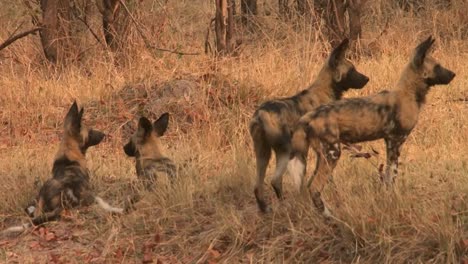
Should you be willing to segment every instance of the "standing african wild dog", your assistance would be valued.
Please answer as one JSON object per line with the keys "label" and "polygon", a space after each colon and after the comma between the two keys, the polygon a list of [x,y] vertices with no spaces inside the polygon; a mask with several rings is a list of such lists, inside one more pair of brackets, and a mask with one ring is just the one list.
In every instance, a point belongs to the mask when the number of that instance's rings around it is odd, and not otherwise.
{"label": "standing african wild dog", "polygon": [[[336,49],[334,49],[313,83],[306,89],[291,97],[273,100],[265,102],[258,108],[254,114],[250,124],[250,133],[253,140],[257,167],[257,179],[254,192],[260,211],[265,212],[269,209],[264,199],[264,179],[266,171],[271,156],[272,148],[275,152],[276,158],[276,169],[271,183],[278,198],[282,199],[282,176],[287,169],[292,170],[305,170],[305,166],[301,167],[296,167],[301,163],[295,162],[288,165],[291,153],[291,144],[292,130],[301,116],[307,112],[322,104],[332,101],[340,99],[343,93],[351,88],[355,88],[359,89],[365,86],[370,78],[358,72],[350,61],[345,58],[345,54],[348,46],[348,39],[344,39]],[[295,178],[298,189],[302,187],[302,180]]]}
{"label": "standing african wild dog", "polygon": [[325,214],[330,214],[319,195],[336,165],[341,153],[340,143],[352,143],[384,139],[386,144],[387,160],[386,170],[383,180],[386,185],[392,184],[397,175],[398,159],[402,145],[416,124],[427,94],[432,86],[440,84],[444,85],[449,84],[455,76],[453,72],[443,67],[434,59],[427,54],[434,41],[431,36],[417,46],[408,65],[404,69],[395,89],[391,91],[384,91],[369,97],[346,99],[321,106],[301,117],[293,136],[293,156],[305,156],[310,144],[318,155],[317,166],[313,176],[308,183],[311,188],[314,205]]}
{"label": "standing african wild dog", "polygon": [[139,119],[137,131],[133,134],[128,143],[124,147],[124,152],[131,157],[135,157],[136,163],[136,170],[138,178],[145,183],[146,188],[150,188],[159,174],[166,174],[171,181],[176,177],[176,166],[171,159],[167,158],[163,153],[159,137],[164,135],[169,123],[169,113],[164,113],[152,124],[146,117],[142,117]]}
{"label": "standing african wild dog", "polygon": [[[72,207],[80,205],[88,206],[96,202],[100,206],[107,211],[118,213],[122,213],[124,209],[112,207],[102,199],[94,195],[90,189],[90,173],[86,164],[85,154],[87,149],[92,146],[99,144],[104,139],[104,133],[93,129],[89,129],[82,124],[82,118],[84,111],[83,107],[80,111],[75,101],[66,115],[64,122],[64,131],[62,140],[54,161],[52,171],[52,178],[46,181],[40,190],[35,204],[26,208],[27,213],[32,217],[32,224],[38,225],[48,221],[58,219],[62,210],[67,207]],[[1,233],[17,232],[21,232],[32,225],[27,224],[22,226],[12,227]]]}

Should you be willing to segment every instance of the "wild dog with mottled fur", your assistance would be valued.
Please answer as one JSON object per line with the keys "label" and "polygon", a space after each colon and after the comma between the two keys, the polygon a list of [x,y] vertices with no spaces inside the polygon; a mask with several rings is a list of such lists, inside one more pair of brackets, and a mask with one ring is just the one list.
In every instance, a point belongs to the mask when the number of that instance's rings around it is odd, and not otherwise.
{"label": "wild dog with mottled fur", "polygon": [[164,113],[152,124],[146,117],[142,117],[139,119],[137,131],[133,134],[128,142],[124,147],[124,152],[131,157],[135,157],[137,177],[145,184],[145,187],[149,189],[153,187],[154,182],[159,174],[167,175],[172,182],[176,176],[177,171],[176,166],[172,160],[165,156],[162,150],[160,139],[163,136],[167,129],[169,121],[169,113]]}
{"label": "wild dog with mottled fur", "polygon": [[[298,167],[299,163],[297,162],[288,165],[291,153],[291,143],[292,131],[300,117],[307,112],[322,104],[332,101],[340,99],[343,93],[351,88],[360,89],[366,85],[369,79],[368,77],[358,72],[350,61],[345,58],[345,54],[348,47],[348,38],[341,42],[339,46],[333,50],[314,82],[306,89],[291,97],[273,100],[265,102],[256,110],[250,123],[250,133],[253,140],[257,167],[257,179],[254,192],[259,209],[263,212],[270,210],[264,199],[264,189],[263,185],[266,171],[271,156],[272,148],[276,156],[276,169],[271,183],[278,198],[282,199],[282,177],[286,170],[305,170],[305,166]],[[298,189],[302,187],[302,180],[295,179]]]}
{"label": "wild dog with mottled fur", "polygon": [[383,91],[370,97],[346,99],[324,105],[306,114],[299,120],[298,127],[293,136],[293,155],[300,160],[305,156],[310,144],[317,154],[318,158],[314,176],[309,180],[308,184],[311,189],[314,204],[323,214],[329,214],[329,210],[325,206],[320,196],[322,190],[336,165],[341,153],[340,143],[353,143],[383,139],[386,145],[387,159],[386,169],[383,180],[386,185],[392,185],[397,175],[398,161],[402,145],[417,123],[418,116],[425,101],[426,96],[432,86],[449,84],[455,76],[453,72],[443,67],[433,58],[427,54],[435,40],[430,37],[417,46],[409,63],[403,71],[395,89],[390,91]]}
{"label": "wild dog with mottled fur", "polygon": [[[103,139],[105,135],[100,131],[88,128],[82,124],[82,118],[84,111],[83,107],[80,111],[75,101],[66,115],[64,123],[64,134],[52,168],[52,178],[46,181],[39,191],[35,206],[32,205],[25,209],[32,218],[32,224],[37,225],[41,224],[45,222],[58,219],[63,209],[81,205],[88,206],[96,202],[100,206],[107,211],[117,213],[123,212],[123,208],[116,208],[111,206],[101,198],[94,195],[90,188],[90,173],[87,167],[85,156],[87,149],[100,143]],[[32,225],[29,224],[10,228],[1,233],[17,232],[21,232]]]}

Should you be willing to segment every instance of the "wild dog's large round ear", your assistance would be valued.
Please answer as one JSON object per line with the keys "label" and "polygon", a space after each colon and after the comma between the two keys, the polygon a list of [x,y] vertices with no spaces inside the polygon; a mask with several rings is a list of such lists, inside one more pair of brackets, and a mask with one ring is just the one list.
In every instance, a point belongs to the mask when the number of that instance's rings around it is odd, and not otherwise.
{"label": "wild dog's large round ear", "polygon": [[418,68],[422,66],[426,57],[426,55],[428,51],[436,40],[431,37],[433,36],[429,36],[426,40],[420,43],[415,49],[412,61],[413,67]]}
{"label": "wild dog's large round ear", "polygon": [[64,124],[64,129],[69,132],[73,134],[80,133],[81,127],[81,119],[82,111],[79,112],[77,104],[75,100],[65,117]]}
{"label": "wild dog's large round ear", "polygon": [[339,62],[345,58],[346,51],[349,45],[349,39],[347,38],[345,38],[332,52],[328,60],[328,63],[331,68],[335,68],[338,66]]}
{"label": "wild dog's large round ear", "polygon": [[93,146],[98,144],[104,139],[105,135],[103,132],[97,130],[91,129],[88,133],[88,138],[87,147]]}
{"label": "wild dog's large round ear", "polygon": [[164,113],[153,123],[153,127],[158,137],[159,137],[163,136],[167,129],[169,121],[169,113],[165,112],[167,113]]}
{"label": "wild dog's large round ear", "polygon": [[151,133],[152,129],[152,125],[150,121],[145,117],[141,117],[139,120],[137,133],[139,137],[145,137],[149,135]]}

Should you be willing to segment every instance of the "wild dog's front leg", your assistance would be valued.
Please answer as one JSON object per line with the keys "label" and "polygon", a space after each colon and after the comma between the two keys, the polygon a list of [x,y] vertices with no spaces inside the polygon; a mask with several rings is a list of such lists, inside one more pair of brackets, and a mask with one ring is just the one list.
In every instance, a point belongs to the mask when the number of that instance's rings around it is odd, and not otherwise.
{"label": "wild dog's front leg", "polygon": [[331,176],[341,154],[340,144],[338,143],[331,144],[327,143],[322,143],[323,145],[321,151],[316,151],[317,155],[317,163],[313,178],[310,179],[308,185],[310,188],[313,202],[316,208],[323,214],[328,217],[331,216],[330,210],[326,206],[321,197],[321,193],[326,184],[329,180]]}
{"label": "wild dog's front leg", "polygon": [[406,141],[406,136],[394,138],[385,138],[387,157],[386,172],[383,177],[383,182],[388,186],[393,184],[398,173],[398,159],[400,155],[401,146]]}

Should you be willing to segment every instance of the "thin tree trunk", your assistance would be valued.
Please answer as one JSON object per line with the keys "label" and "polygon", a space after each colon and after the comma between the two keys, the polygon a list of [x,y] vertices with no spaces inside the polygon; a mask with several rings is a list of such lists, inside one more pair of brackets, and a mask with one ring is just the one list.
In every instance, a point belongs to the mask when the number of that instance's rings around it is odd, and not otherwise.
{"label": "thin tree trunk", "polygon": [[350,0],[349,3],[348,11],[349,21],[349,35],[351,40],[356,40],[360,38],[361,36],[362,31],[361,20],[361,12],[363,4],[363,1],[359,0]]}
{"label": "thin tree trunk", "polygon": [[70,19],[70,5],[69,0],[41,0],[40,5],[42,12],[42,28],[40,31],[40,36],[45,56],[52,63],[64,62],[67,57],[71,47],[70,40],[70,25],[69,27]]}
{"label": "thin tree trunk", "polygon": [[233,27],[233,8],[232,1],[224,0],[216,0],[216,8],[215,25],[216,45],[216,49],[218,54],[224,55],[228,54],[232,51]]}
{"label": "thin tree trunk", "polygon": [[43,27],[40,32],[40,36],[41,42],[45,56],[50,62],[55,63],[57,62],[58,52],[58,46],[57,42],[58,34],[58,0],[41,0],[40,4],[42,12],[42,23]]}
{"label": "thin tree trunk", "polygon": [[121,45],[120,45],[118,37],[118,33],[116,27],[116,18],[120,9],[120,0],[98,0],[96,2],[99,10],[102,15],[103,26],[103,30],[106,43],[109,48],[114,52],[118,51]]}

